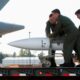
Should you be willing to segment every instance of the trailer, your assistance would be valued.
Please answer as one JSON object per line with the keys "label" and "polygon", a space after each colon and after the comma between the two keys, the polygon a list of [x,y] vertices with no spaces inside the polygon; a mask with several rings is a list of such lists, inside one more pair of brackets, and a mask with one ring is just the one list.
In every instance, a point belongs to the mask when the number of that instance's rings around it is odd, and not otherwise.
{"label": "trailer", "polygon": [[66,68],[62,67],[56,67],[52,68],[0,68],[0,76],[80,76],[80,67],[74,68],[76,67],[69,67],[71,68],[65,67]]}
{"label": "trailer", "polygon": [[[48,67],[51,65],[49,64],[50,62],[49,58],[53,58],[53,56],[47,56],[43,57],[45,56],[42,57],[40,54],[39,58],[35,57],[35,58],[25,58],[27,57],[23,58],[7,58],[3,59],[3,63],[4,67],[1,67],[0,70],[0,76],[80,76],[80,67],[58,67],[60,66],[56,67]],[[30,59],[30,63],[32,64],[35,63],[35,65],[33,65],[33,66],[29,64],[29,59]],[[43,64],[40,64],[40,60],[41,62]],[[43,65],[44,63],[44,67]],[[37,60],[39,61],[36,61]],[[26,65],[27,64],[29,65]]]}

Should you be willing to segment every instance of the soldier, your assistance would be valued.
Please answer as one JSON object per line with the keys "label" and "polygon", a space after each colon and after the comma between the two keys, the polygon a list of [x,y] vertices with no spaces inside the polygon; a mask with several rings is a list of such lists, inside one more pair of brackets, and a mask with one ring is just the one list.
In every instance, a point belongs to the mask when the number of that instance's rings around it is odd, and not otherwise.
{"label": "soldier", "polygon": [[[50,36],[50,29],[47,28],[51,28],[51,26],[55,26],[55,24],[52,23],[52,19],[51,18],[52,18],[52,14],[49,15],[49,20],[47,21],[47,23],[46,23],[46,28],[45,31],[46,31],[46,36],[50,39],[50,46],[49,46],[49,51],[48,51],[49,55],[54,55],[55,54],[55,50],[50,50],[51,49],[51,42],[52,42],[51,38],[53,38]],[[51,63],[51,66],[50,67],[56,67],[56,63],[55,63],[55,60],[54,57],[52,58],[47,59],[50,60]],[[48,25],[50,25],[50,27]]]}
{"label": "soldier", "polygon": [[[76,48],[79,58],[80,56],[80,48],[79,50],[80,45],[79,42],[80,44],[79,37],[80,37],[79,32],[75,25],[74,24],[68,17],[61,15],[60,10],[56,9],[52,11],[52,18],[51,19],[53,24],[55,24],[54,28],[55,26],[55,28],[54,32],[48,36],[52,36],[56,38],[57,36],[61,34],[64,35],[63,50],[64,56],[63,54],[64,58],[64,62],[65,60],[64,64],[62,64],[59,66],[66,67],[74,67],[75,66],[73,62],[72,56],[72,52],[75,46],[76,46]],[[46,31],[48,31],[47,33],[48,35],[49,30]],[[50,26],[50,24],[47,25]],[[51,28],[46,28],[49,29]]]}
{"label": "soldier", "polygon": [[[46,24],[46,30],[45,28],[46,34],[46,35],[49,39],[50,40],[49,53],[48,51],[49,55],[53,56],[52,55],[54,56],[51,58],[48,59],[51,61],[51,67],[56,67],[55,58],[54,60],[55,50],[52,49],[52,45],[51,45],[53,42],[54,37],[50,34],[52,34],[54,33],[56,24],[53,24],[52,15],[51,13],[49,16],[49,19]],[[61,33],[56,37],[60,39],[61,37],[61,40],[64,34],[62,33]],[[52,30],[52,33],[51,32]]]}
{"label": "soldier", "polygon": [[75,14],[79,20],[80,18],[80,9],[78,9],[75,13]]}
{"label": "soldier", "polygon": [[[80,9],[78,9],[75,13],[75,14],[79,20],[80,18]],[[75,56],[77,60],[78,60],[78,58],[79,56],[78,55],[80,54],[75,54],[77,55]],[[80,25],[79,27],[79,32],[80,30]],[[79,66],[78,64],[77,68],[78,67],[80,67],[80,65]],[[79,62],[79,63],[80,64],[80,63],[80,62],[80,61],[77,62]],[[77,53],[77,49],[76,52]],[[80,39],[79,38],[79,40],[80,40]],[[79,44],[80,44],[80,43],[79,42]]]}
{"label": "soldier", "polygon": [[[75,13],[75,14],[79,20],[80,18],[80,9],[78,9]],[[80,25],[79,27],[79,32],[80,30]]]}

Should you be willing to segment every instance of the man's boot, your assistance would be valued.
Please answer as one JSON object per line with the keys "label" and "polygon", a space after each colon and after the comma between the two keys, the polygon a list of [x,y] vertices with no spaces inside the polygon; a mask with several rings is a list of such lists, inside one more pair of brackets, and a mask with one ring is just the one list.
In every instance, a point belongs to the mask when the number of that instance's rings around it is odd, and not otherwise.
{"label": "man's boot", "polygon": [[55,51],[53,50],[52,49],[49,55],[49,58],[46,60],[49,60],[51,62],[51,66],[49,67],[57,67],[55,61],[54,56],[55,58]]}
{"label": "man's boot", "polygon": [[61,67],[75,67],[75,63],[74,65],[73,60],[72,60],[68,63],[64,63],[59,66]]}

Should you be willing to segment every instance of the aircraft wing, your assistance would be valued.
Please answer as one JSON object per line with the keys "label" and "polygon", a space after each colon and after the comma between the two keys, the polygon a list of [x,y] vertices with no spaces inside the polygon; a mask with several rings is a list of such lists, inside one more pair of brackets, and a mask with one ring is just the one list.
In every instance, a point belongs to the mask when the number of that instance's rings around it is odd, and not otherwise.
{"label": "aircraft wing", "polygon": [[9,1],[10,0],[0,0],[0,9],[1,11],[4,7]]}
{"label": "aircraft wing", "polygon": [[8,33],[19,30],[24,29],[24,26],[22,25],[14,24],[2,22],[0,22],[0,36],[1,36]]}

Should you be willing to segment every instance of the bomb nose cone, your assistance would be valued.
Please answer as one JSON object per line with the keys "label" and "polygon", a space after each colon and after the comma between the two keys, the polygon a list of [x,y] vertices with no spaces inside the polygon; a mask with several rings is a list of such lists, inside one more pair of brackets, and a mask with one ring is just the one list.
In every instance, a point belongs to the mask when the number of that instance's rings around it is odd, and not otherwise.
{"label": "bomb nose cone", "polygon": [[29,45],[26,39],[26,43],[25,40],[17,40],[19,41],[14,41],[7,44],[14,47],[23,48],[25,49],[25,46],[28,45]]}
{"label": "bomb nose cone", "polygon": [[[49,46],[49,42],[48,39],[44,38],[32,38],[28,39],[24,39],[12,42],[11,41],[8,45],[15,47],[26,49],[37,50],[42,50],[42,44],[43,46],[44,51],[45,50],[47,50]],[[42,43],[42,39],[43,41],[44,44],[43,44]]]}
{"label": "bomb nose cone", "polygon": [[20,46],[18,45],[22,43],[19,41],[13,41],[15,42],[11,42],[7,44],[11,46],[17,47]]}

